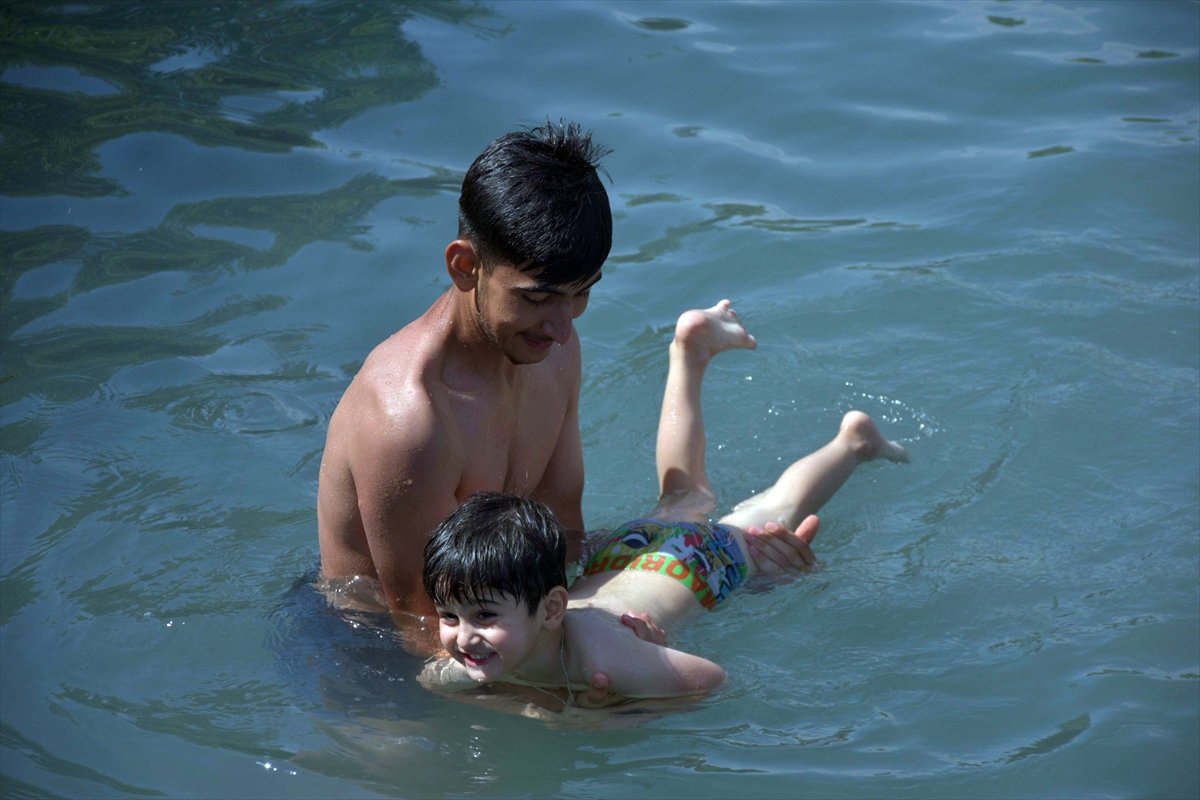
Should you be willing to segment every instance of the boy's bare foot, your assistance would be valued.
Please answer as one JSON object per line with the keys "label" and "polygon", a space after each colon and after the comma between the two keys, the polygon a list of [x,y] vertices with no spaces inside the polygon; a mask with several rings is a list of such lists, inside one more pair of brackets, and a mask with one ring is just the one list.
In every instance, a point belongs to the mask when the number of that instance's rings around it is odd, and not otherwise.
{"label": "boy's bare foot", "polygon": [[861,462],[882,458],[899,463],[908,463],[909,456],[905,448],[897,443],[884,438],[871,418],[862,411],[852,410],[843,417],[838,436],[845,442],[858,457]]}
{"label": "boy's bare foot", "polygon": [[755,338],[746,331],[733,309],[730,301],[725,299],[708,309],[686,311],[678,319],[672,348],[679,347],[689,359],[705,363],[716,354],[729,349],[753,349],[757,345]]}

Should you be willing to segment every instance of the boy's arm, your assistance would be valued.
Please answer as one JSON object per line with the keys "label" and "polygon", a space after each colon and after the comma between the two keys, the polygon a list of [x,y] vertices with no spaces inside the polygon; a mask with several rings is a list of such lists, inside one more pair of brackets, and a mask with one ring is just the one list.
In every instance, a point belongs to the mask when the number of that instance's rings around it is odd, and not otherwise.
{"label": "boy's arm", "polygon": [[[631,702],[624,699],[612,699],[594,706],[581,701],[573,706],[556,699],[556,695],[534,687],[503,683],[480,687],[451,659],[440,659],[427,663],[418,680],[425,688],[460,702],[486,707],[494,711],[547,721],[583,725],[592,728],[614,729],[634,727],[657,715],[681,708],[677,701],[660,701],[652,706],[649,701]],[[635,714],[612,713],[603,706],[612,706],[614,701],[621,703],[621,709],[637,709]],[[447,667],[443,661],[450,661],[455,667]]]}
{"label": "boy's arm", "polygon": [[479,686],[461,665],[450,657],[435,658],[427,662],[417,677],[418,682],[426,688],[435,691],[459,691]]}
{"label": "boy's arm", "polygon": [[625,629],[613,627],[596,637],[590,644],[591,657],[587,667],[589,674],[602,673],[608,677],[610,692],[630,698],[673,697],[706,694],[719,688],[725,681],[726,673],[720,666],[702,657],[633,637]]}

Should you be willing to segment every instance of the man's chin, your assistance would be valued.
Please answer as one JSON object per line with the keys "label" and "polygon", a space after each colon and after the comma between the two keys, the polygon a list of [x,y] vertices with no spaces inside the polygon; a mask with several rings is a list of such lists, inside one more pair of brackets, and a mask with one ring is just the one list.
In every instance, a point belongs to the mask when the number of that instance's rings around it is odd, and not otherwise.
{"label": "man's chin", "polygon": [[522,347],[510,349],[507,354],[510,361],[517,365],[528,365],[540,363],[546,359],[552,351],[553,341],[547,347],[540,347],[532,344],[529,339],[521,338]]}

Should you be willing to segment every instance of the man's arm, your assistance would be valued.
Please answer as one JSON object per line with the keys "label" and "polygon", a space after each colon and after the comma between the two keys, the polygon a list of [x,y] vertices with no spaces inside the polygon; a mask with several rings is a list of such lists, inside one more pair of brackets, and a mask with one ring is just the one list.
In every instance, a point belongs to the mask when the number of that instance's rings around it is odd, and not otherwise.
{"label": "man's arm", "polygon": [[433,609],[421,586],[423,548],[433,529],[458,506],[456,494],[462,475],[462,458],[458,440],[437,418],[432,407],[410,408],[371,431],[365,425],[356,432],[352,472],[358,505],[371,558],[391,612],[428,613]]}

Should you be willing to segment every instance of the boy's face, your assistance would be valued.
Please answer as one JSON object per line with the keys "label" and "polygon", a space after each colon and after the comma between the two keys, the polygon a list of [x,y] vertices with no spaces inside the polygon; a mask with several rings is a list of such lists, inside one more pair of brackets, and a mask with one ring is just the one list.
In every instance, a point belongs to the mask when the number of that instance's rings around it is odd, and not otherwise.
{"label": "boy's face", "polygon": [[479,323],[486,334],[514,364],[529,364],[541,362],[554,346],[567,344],[574,333],[573,321],[586,310],[592,286],[601,278],[599,272],[585,287],[549,285],[539,280],[536,275],[521,271],[510,265],[498,264],[486,271],[481,268],[476,287],[475,303]]}
{"label": "boy's face", "polygon": [[472,679],[480,683],[488,683],[514,673],[534,650],[542,626],[544,599],[535,613],[530,615],[526,603],[505,594],[496,594],[472,603],[447,602],[436,606],[439,617],[439,638],[444,649],[465,668]]}

